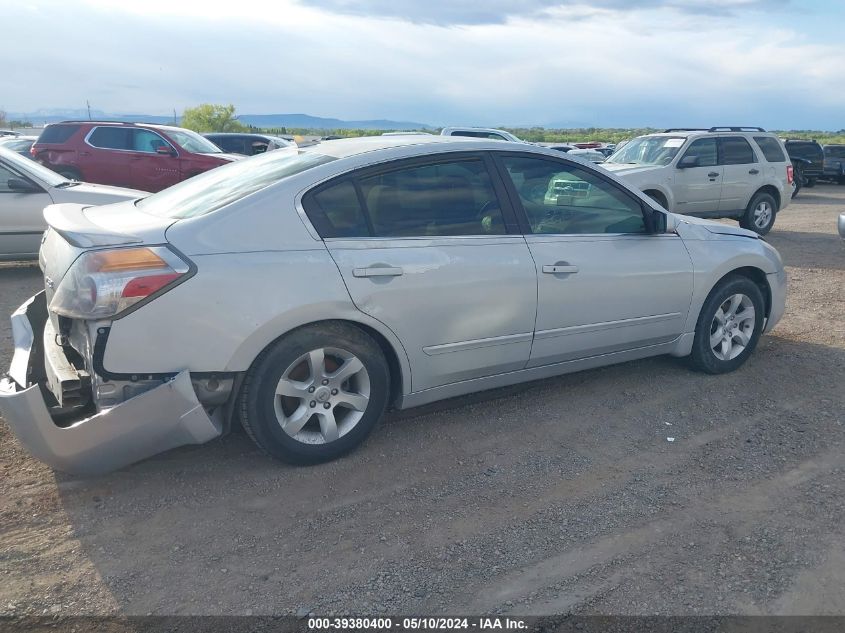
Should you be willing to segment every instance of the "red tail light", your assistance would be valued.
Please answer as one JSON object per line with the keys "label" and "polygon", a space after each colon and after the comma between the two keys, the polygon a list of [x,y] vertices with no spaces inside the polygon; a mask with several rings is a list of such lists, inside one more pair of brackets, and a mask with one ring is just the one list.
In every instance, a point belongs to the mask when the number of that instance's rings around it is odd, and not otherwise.
{"label": "red tail light", "polygon": [[789,184],[793,184],[794,180],[794,167],[791,165],[787,165],[786,170],[787,168],[787,176],[788,182]]}

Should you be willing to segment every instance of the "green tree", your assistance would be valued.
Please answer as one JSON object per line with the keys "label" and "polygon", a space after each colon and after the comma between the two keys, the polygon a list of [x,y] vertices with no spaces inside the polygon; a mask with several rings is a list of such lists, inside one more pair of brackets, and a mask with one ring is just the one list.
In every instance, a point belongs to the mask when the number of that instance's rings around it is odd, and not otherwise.
{"label": "green tree", "polygon": [[181,120],[181,126],[199,132],[240,132],[247,131],[247,127],[236,119],[234,105],[202,104],[196,107],[185,109]]}

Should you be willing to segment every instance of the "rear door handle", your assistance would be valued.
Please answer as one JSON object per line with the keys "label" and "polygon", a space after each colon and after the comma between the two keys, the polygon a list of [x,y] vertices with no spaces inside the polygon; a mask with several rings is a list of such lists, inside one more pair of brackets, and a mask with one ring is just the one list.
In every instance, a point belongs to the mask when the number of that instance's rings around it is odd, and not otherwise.
{"label": "rear door handle", "polygon": [[756,175],[760,173],[759,170],[755,169],[751,169],[748,173],[752,175]]}
{"label": "rear door handle", "polygon": [[557,264],[553,265],[544,265],[542,268],[542,272],[546,274],[558,274],[577,273],[579,270],[578,266],[566,264]]}
{"label": "rear door handle", "polygon": [[708,177],[713,178],[715,178],[719,176],[720,174],[717,172],[710,172],[709,174],[708,172]]}
{"label": "rear door handle", "polygon": [[359,268],[353,268],[353,276],[357,278],[383,276],[399,276],[403,275],[403,269],[400,267],[383,267],[371,266],[373,267]]}

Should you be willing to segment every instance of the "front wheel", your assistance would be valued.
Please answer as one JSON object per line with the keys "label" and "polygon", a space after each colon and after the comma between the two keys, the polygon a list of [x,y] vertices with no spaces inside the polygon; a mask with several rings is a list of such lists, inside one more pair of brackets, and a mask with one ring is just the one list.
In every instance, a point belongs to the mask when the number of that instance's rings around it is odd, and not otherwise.
{"label": "front wheel", "polygon": [[775,221],[775,217],[777,212],[777,204],[773,196],[767,193],[757,193],[749,204],[744,215],[740,220],[740,227],[754,231],[760,235],[765,235],[770,231]]}
{"label": "front wheel", "polygon": [[334,459],[352,450],[365,439],[382,416],[386,407],[389,391],[388,366],[381,348],[368,334],[351,325],[327,322],[319,325],[303,327],[280,339],[261,354],[248,373],[240,396],[242,421],[244,428],[257,445],[273,457],[294,464],[317,463]]}
{"label": "front wheel", "polygon": [[755,283],[746,277],[734,276],[721,281],[709,294],[702,307],[697,324],[691,357],[692,365],[699,370],[713,375],[733,371],[743,364],[755,348],[762,331],[764,319],[764,301],[761,291]]}

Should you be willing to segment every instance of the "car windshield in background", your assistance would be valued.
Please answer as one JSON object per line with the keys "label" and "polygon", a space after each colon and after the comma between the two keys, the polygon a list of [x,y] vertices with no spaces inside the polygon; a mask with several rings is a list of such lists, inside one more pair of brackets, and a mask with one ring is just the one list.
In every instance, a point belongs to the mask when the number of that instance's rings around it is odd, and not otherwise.
{"label": "car windshield in background", "polygon": [[313,152],[301,152],[293,148],[267,153],[249,160],[235,162],[209,171],[189,179],[137,202],[138,208],[149,214],[177,219],[182,219],[204,215],[266,187],[284,178],[332,161],[336,158]]}
{"label": "car windshield in background", "polygon": [[23,173],[28,176],[38,179],[52,187],[57,186],[67,181],[68,179],[47,168],[32,160],[26,158],[4,146],[0,148],[0,159],[8,164],[16,170]]}
{"label": "car windshield in background", "polygon": [[194,132],[187,130],[175,130],[169,129],[165,131],[177,144],[188,152],[197,153],[222,153],[221,149],[209,140]]}
{"label": "car windshield in background", "polygon": [[607,163],[625,164],[658,165],[664,166],[670,163],[684,143],[686,139],[682,137],[649,136],[636,138],[627,143],[624,147],[607,159]]}

